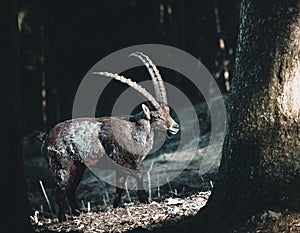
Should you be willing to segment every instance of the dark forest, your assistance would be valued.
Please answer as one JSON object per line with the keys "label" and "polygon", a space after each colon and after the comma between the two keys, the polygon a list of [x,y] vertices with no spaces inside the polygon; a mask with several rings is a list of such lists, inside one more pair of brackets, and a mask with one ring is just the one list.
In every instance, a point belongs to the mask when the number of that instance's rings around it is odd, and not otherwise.
{"label": "dark forest", "polygon": [[[300,178],[300,25],[300,1],[218,0],[209,1],[157,0],[148,1],[128,0],[121,1],[111,0],[71,2],[30,1],[6,0],[1,8],[4,25],[1,38],[3,48],[1,58],[3,68],[1,89],[3,112],[3,130],[1,136],[2,158],[3,202],[5,206],[3,232],[272,232],[299,232],[300,228]],[[90,113],[76,112],[76,100],[84,99],[81,107]],[[85,80],[89,80],[90,89],[82,90]],[[85,102],[92,96],[96,99],[93,113],[93,103]],[[97,96],[92,92],[98,88],[104,88]],[[126,97],[133,93],[132,99]]]}

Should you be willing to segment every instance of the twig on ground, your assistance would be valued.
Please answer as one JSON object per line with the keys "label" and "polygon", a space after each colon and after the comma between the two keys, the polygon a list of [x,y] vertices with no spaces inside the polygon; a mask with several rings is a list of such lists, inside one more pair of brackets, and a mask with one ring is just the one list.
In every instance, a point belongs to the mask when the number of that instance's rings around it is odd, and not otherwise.
{"label": "twig on ground", "polygon": [[148,180],[148,188],[149,195],[148,197],[150,202],[152,199],[151,184],[151,177],[150,173],[153,168],[154,162],[155,161],[152,161],[149,169],[147,172]]}
{"label": "twig on ground", "polygon": [[39,180],[39,183],[41,187],[43,194],[45,198],[50,211],[53,218],[54,218],[54,216],[51,205],[49,201],[48,197],[42,182],[43,181]]}
{"label": "twig on ground", "polygon": [[169,187],[170,191],[170,193],[174,193],[170,183],[169,180],[169,178],[166,173],[164,173],[167,180],[167,183]]}
{"label": "twig on ground", "polygon": [[127,180],[126,179],[125,185],[125,189],[130,203],[131,202],[132,202],[130,194],[128,189]]}
{"label": "twig on ground", "polygon": [[81,200],[82,208],[85,212],[87,209],[83,200]]}
{"label": "twig on ground", "polygon": [[44,210],[43,205],[40,205],[40,212],[42,216],[44,214]]}
{"label": "twig on ground", "polygon": [[89,213],[91,209],[90,202],[88,202],[87,205],[87,212]]}
{"label": "twig on ground", "polygon": [[134,218],[133,218],[130,212],[129,207],[126,207],[126,210],[131,222],[137,223],[136,222]]}
{"label": "twig on ground", "polygon": [[160,181],[159,177],[160,178],[158,174],[158,179],[156,180],[158,180],[157,183],[157,195],[159,199],[161,197],[160,190]]}

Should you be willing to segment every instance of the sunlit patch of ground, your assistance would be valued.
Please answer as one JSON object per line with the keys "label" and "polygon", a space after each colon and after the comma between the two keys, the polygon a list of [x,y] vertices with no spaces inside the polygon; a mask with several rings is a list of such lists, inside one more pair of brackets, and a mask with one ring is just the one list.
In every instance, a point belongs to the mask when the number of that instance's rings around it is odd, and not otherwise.
{"label": "sunlit patch of ground", "polygon": [[140,204],[135,203],[129,204],[122,208],[108,208],[104,211],[96,212],[81,213],[79,217],[73,217],[62,223],[58,223],[53,220],[45,218],[41,218],[38,216],[31,216],[31,219],[34,229],[38,232],[42,231],[46,229],[57,232],[63,231],[90,232],[123,232],[140,227],[150,229],[156,228],[195,215],[206,203],[210,195],[210,191],[205,192],[201,192],[185,198],[168,198],[162,201],[153,201],[149,204]]}

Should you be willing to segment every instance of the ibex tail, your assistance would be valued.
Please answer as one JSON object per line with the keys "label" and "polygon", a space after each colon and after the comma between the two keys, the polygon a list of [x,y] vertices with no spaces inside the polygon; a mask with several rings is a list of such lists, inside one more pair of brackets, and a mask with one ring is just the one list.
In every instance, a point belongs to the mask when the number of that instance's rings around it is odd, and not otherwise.
{"label": "ibex tail", "polygon": [[44,139],[44,135],[45,137],[46,132],[40,131],[36,131],[30,134],[25,137],[24,137],[23,141],[23,145],[26,146],[30,145],[37,142],[39,143],[43,141]]}

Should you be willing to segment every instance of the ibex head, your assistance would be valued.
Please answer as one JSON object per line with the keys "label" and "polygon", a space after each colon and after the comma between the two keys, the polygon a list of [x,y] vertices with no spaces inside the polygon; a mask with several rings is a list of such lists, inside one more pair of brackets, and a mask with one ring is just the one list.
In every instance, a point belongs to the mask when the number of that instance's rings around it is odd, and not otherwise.
{"label": "ibex head", "polygon": [[142,107],[144,112],[147,117],[148,120],[150,120],[152,125],[154,129],[164,131],[166,131],[168,136],[171,136],[176,134],[179,130],[179,126],[173,119],[170,115],[170,110],[169,106],[162,106],[157,110],[150,111],[147,106],[146,107],[143,103]]}
{"label": "ibex head", "polygon": [[170,114],[170,109],[167,102],[166,90],[163,81],[159,72],[157,68],[154,64],[149,57],[140,52],[136,52],[129,55],[136,57],[142,61],[146,67],[151,77],[154,88],[156,99],[148,91],[138,84],[130,79],[120,75],[107,72],[94,72],[92,73],[109,77],[124,83],[133,88],[147,99],[152,106],[151,111],[144,103],[142,106],[143,111],[147,120],[149,120],[154,129],[166,131],[168,136],[175,135],[179,130],[179,125],[173,119]]}

